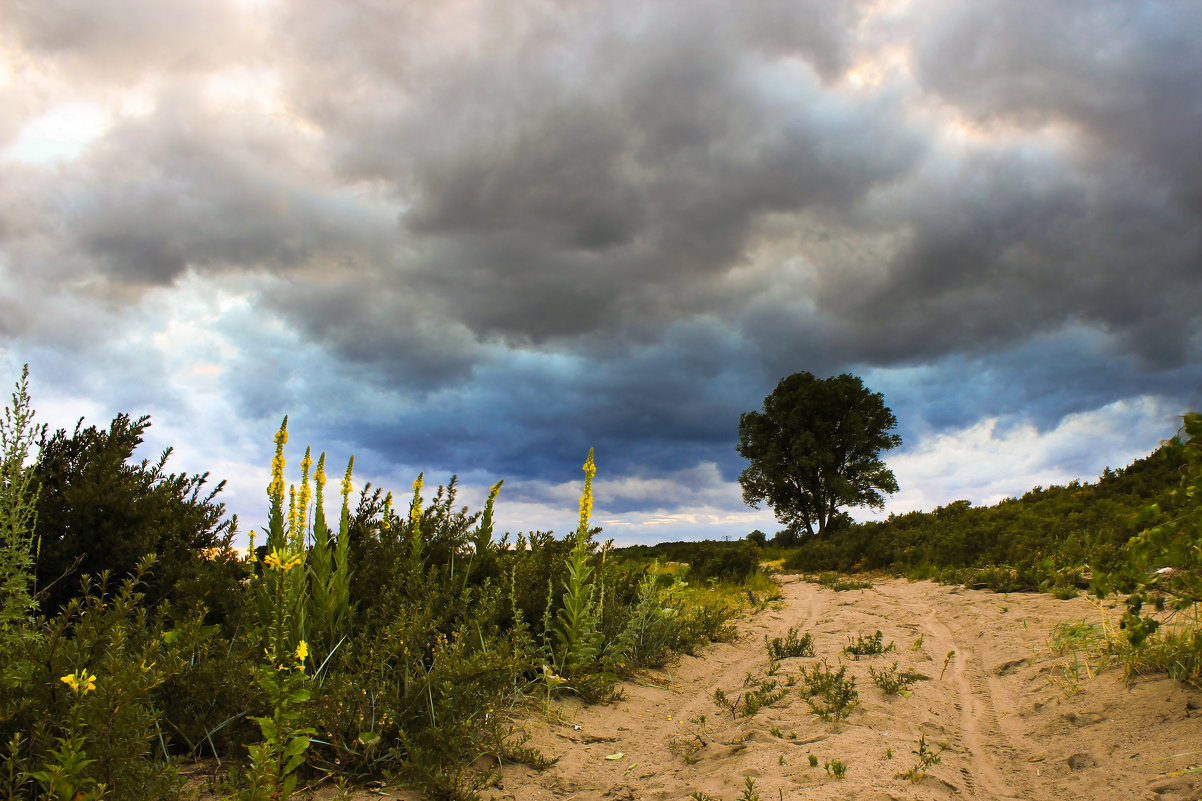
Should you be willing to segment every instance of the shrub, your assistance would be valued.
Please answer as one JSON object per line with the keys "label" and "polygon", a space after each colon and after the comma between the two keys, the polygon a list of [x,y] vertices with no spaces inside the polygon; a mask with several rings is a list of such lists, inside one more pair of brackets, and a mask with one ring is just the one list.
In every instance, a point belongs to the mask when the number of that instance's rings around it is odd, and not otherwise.
{"label": "shrub", "polygon": [[765,634],[765,642],[768,656],[771,661],[777,661],[784,658],[814,656],[813,639],[811,634],[807,633],[799,639],[796,628],[790,627],[784,638],[776,637],[770,640]]}

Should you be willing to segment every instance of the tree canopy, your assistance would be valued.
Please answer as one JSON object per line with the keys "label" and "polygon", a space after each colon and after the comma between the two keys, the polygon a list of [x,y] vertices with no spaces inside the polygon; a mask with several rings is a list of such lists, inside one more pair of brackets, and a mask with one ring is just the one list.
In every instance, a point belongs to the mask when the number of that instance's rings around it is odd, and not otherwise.
{"label": "tree canopy", "polygon": [[880,453],[900,445],[901,437],[889,432],[897,426],[895,415],[885,406],[883,396],[866,388],[858,377],[846,374],[822,380],[805,371],[782,379],[772,393],[764,399],[763,410],[740,415],[738,453],[750,462],[739,478],[745,501],[755,508],[763,500],[771,504],[778,520],[796,531],[802,528],[811,535],[825,533],[831,523],[841,519],[840,507],[868,506],[881,508],[885,494],[899,489],[894,475],[879,458]]}

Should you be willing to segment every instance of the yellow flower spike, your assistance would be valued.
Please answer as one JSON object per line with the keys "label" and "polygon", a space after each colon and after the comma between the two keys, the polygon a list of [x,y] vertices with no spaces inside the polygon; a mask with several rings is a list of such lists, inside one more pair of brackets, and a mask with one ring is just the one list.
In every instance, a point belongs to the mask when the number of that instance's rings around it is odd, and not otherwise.
{"label": "yellow flower spike", "polygon": [[349,460],[345,475],[341,487],[341,493],[345,501],[346,497],[350,495],[352,490],[351,482],[354,460],[353,454]]}
{"label": "yellow flower spike", "polygon": [[295,653],[297,659],[302,667],[309,653],[307,643],[302,639],[298,644]]}
{"label": "yellow flower spike", "polygon": [[297,515],[297,494],[295,485],[290,485],[289,490],[289,507],[287,519],[287,538],[289,543],[295,542],[298,524]]}
{"label": "yellow flower spike", "polygon": [[314,475],[315,492],[316,502],[316,509],[324,510],[323,503],[323,497],[324,487],[327,481],[324,467],[325,457],[324,451],[319,458]]}
{"label": "yellow flower spike", "polygon": [[386,531],[390,530],[391,525],[390,520],[391,516],[392,498],[392,493],[388,492],[385,497],[382,524],[382,529]]}
{"label": "yellow flower spike", "polygon": [[269,495],[282,498],[284,487],[284,481],[283,476],[285,465],[283,453],[283,447],[287,442],[287,416],[285,416],[279,430],[274,437],[276,448],[272,463],[272,479],[268,489]]}
{"label": "yellow flower spike", "polygon": [[298,500],[298,539],[302,540],[308,528],[308,511],[312,493],[310,485],[310,472],[313,462],[311,456],[311,448],[307,446],[305,454],[301,462],[302,474],[302,480]]}
{"label": "yellow flower spike", "polygon": [[594,460],[594,449],[590,448],[587,459],[583,467],[586,476],[584,488],[580,502],[580,513],[579,536],[586,536],[593,503],[593,498],[591,484],[596,471]]}

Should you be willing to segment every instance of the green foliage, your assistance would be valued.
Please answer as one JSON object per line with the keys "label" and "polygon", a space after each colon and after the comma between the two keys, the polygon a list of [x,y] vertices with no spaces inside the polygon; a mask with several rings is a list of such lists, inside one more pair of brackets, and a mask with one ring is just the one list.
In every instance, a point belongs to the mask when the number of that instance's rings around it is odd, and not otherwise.
{"label": "green foliage", "polygon": [[833,670],[825,660],[820,663],[816,663],[808,670],[803,669],[802,676],[806,684],[806,700],[812,711],[824,720],[837,722],[846,718],[859,703],[858,692],[855,688],[855,678],[846,675],[846,666],[841,665],[837,671]]}
{"label": "green foliage", "polygon": [[[224,506],[214,501],[225,482],[204,494],[207,474],[190,476],[167,473],[165,467],[172,449],[168,448],[155,463],[128,464],[150,424],[148,416],[133,420],[126,414],[118,415],[106,431],[78,423],[70,437],[63,428],[48,437],[43,432],[31,480],[41,488],[37,503],[37,528],[40,546],[37,564],[37,581],[42,612],[53,614],[78,594],[80,576],[108,571],[115,576],[129,575],[147,554],[157,554],[155,571],[147,578],[146,595],[152,604],[165,598],[185,607],[197,600],[194,589],[205,582],[203,575],[223,566],[203,558],[206,551],[227,549],[236,527],[233,520],[223,520]],[[230,592],[240,576],[229,574],[210,588],[217,596]],[[215,597],[201,598],[211,610],[223,608]]]}
{"label": "green foliage", "polygon": [[0,660],[21,659],[35,667],[21,690],[4,695],[0,712],[0,738],[12,743],[14,735],[21,734],[19,752],[8,754],[10,768],[18,764],[47,792],[92,792],[104,785],[108,799],[172,798],[180,785],[161,736],[163,717],[156,703],[156,689],[185,668],[184,655],[192,645],[181,638],[164,638],[158,634],[160,622],[148,612],[140,587],[151,562],[146,558],[115,592],[108,591],[106,574],[95,584],[85,579],[82,596],[71,600],[57,616],[44,621],[38,638],[25,640],[23,654],[0,654]]}
{"label": "green foliage", "polygon": [[[1094,592],[1103,597],[1113,590],[1127,593],[1126,608],[1121,624],[1131,646],[1138,656],[1157,655],[1154,665],[1167,670],[1181,681],[1202,686],[1202,509],[1202,413],[1191,413],[1184,416],[1181,430],[1175,443],[1184,463],[1178,486],[1165,499],[1165,510],[1157,503],[1145,508],[1139,519],[1146,527],[1128,542],[1125,551],[1126,561],[1109,573],[1099,566],[1095,570]],[[1163,629],[1164,633],[1154,644],[1147,643]]]}
{"label": "green foliage", "polygon": [[957,501],[931,511],[892,515],[886,520],[854,524],[837,534],[805,540],[787,556],[784,568],[800,572],[885,570],[915,579],[930,579],[1001,592],[1040,591],[1068,597],[1090,585],[1086,574],[1111,575],[1125,564],[1124,553],[1133,518],[1152,503],[1169,504],[1169,492],[1180,481],[1180,469],[1186,459],[1180,441],[1166,444],[1149,456],[1119,470],[1107,469],[1097,483],[1035,488],[1021,497],[1008,499],[989,507],[973,507],[968,500]]}
{"label": "green foliage", "polygon": [[909,694],[909,687],[923,677],[909,670],[899,671],[897,660],[888,668],[884,668],[879,671],[870,666],[869,673],[874,683],[888,695],[897,694]]}
{"label": "green foliage", "polygon": [[811,536],[825,534],[831,521],[839,519],[839,507],[867,505],[878,509],[884,502],[884,494],[898,491],[897,482],[878,455],[901,444],[899,435],[888,433],[897,426],[897,419],[884,404],[882,395],[869,391],[859,378],[846,374],[822,380],[803,371],[781,380],[772,394],[765,398],[762,412],[747,412],[740,417],[738,453],[750,463],[739,478],[745,501],[753,506],[764,500],[771,504],[778,519],[792,529],[804,529]]}
{"label": "green foliage", "polygon": [[777,661],[781,659],[795,657],[814,657],[813,638],[809,632],[798,639],[796,627],[790,627],[785,637],[775,637],[770,640],[765,634],[765,642],[768,656],[771,661]]}
{"label": "green foliage", "polygon": [[932,751],[926,743],[925,734],[921,734],[916,747],[912,752],[917,758],[916,762],[909,770],[898,774],[898,778],[906,778],[912,783],[921,782],[926,776],[929,768],[941,762],[941,756],[947,745],[940,745],[938,751]]}
{"label": "green foliage", "polygon": [[895,645],[892,641],[886,646],[883,642],[883,636],[881,631],[877,630],[873,635],[860,635],[842,650],[846,653],[854,657],[878,655],[894,650]]}
{"label": "green foliage", "polygon": [[829,775],[837,779],[841,779],[845,778],[846,772],[846,764],[839,760],[830,760],[824,764],[824,768]]}

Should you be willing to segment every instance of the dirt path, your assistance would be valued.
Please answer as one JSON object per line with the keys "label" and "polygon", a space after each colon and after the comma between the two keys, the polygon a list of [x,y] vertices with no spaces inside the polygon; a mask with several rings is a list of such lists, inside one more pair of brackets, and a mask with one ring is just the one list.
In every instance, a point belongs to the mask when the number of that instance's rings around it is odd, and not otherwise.
{"label": "dirt path", "polygon": [[[624,699],[616,705],[585,707],[570,701],[552,705],[552,716],[536,716],[522,723],[537,748],[560,761],[547,771],[506,765],[498,785],[483,792],[484,798],[524,800],[687,799],[696,792],[724,801],[739,799],[750,776],[761,799],[940,799],[962,796],[1002,801],[1079,799],[1185,801],[1202,797],[1202,773],[1172,774],[1202,762],[1202,695],[1164,679],[1141,680],[1128,689],[1114,666],[1090,678],[1092,664],[1083,653],[1053,653],[1048,643],[1055,624],[1100,619],[1102,612],[1083,599],[1063,601],[1035,594],[1000,595],[920,582],[881,580],[871,589],[838,593],[791,577],[784,579],[782,602],[742,622],[740,641],[713,646],[641,681],[622,684]],[[856,678],[860,704],[844,722],[827,722],[812,713],[800,690],[799,671],[824,658]],[[749,673],[756,687],[761,680],[795,681],[784,698],[748,717],[718,707],[712,696],[716,688],[740,698]],[[784,636],[790,627],[813,634],[817,658],[786,658],[771,678],[764,637]],[[873,683],[868,668],[887,669],[894,662],[925,677],[914,684],[912,696],[887,695]],[[884,655],[854,659],[842,653],[851,638],[879,631],[896,649]],[[898,775],[914,766],[920,735],[931,749],[947,748],[918,784]],[[836,759],[846,764],[845,778],[832,777],[822,766]]]}

